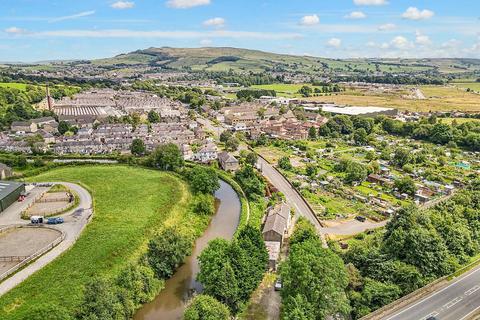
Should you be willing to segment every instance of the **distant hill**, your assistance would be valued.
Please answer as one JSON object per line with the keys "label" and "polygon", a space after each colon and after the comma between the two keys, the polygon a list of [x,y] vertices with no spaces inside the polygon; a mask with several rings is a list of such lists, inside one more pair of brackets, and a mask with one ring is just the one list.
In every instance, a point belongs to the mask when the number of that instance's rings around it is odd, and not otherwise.
{"label": "distant hill", "polygon": [[438,71],[442,73],[462,73],[480,70],[480,59],[343,59],[331,59],[270,53],[262,51],[224,47],[204,48],[150,48],[116,56],[112,58],[93,60],[92,64],[106,66],[162,66],[166,68],[178,70],[207,71],[227,71],[231,69],[238,72],[243,71],[263,72],[268,71],[286,71],[308,73],[325,72],[344,73],[351,73],[374,72],[378,71],[394,73],[412,72],[417,73],[432,71]]}

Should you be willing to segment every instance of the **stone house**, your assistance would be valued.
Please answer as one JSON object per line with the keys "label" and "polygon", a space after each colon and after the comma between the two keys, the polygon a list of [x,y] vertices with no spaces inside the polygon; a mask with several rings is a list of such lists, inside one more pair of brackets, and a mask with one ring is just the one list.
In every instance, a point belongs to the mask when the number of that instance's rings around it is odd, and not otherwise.
{"label": "stone house", "polygon": [[218,154],[218,158],[220,165],[224,171],[237,171],[239,167],[239,163],[237,159],[233,156],[227,152],[222,152]]}

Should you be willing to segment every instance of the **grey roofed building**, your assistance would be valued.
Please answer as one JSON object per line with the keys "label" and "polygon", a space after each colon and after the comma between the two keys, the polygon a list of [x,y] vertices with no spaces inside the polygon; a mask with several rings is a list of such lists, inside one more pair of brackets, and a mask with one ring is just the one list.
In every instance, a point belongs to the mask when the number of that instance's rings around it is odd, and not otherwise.
{"label": "grey roofed building", "polygon": [[2,212],[12,204],[17,201],[19,197],[25,190],[25,185],[22,183],[11,181],[0,181],[0,212]]}
{"label": "grey roofed building", "polygon": [[222,152],[218,154],[218,159],[221,166],[223,170],[228,171],[234,171],[238,170],[239,164],[238,160],[232,155],[230,153],[226,152]]}
{"label": "grey roofed building", "polygon": [[289,207],[284,202],[273,207],[269,208],[263,229],[263,237],[265,241],[276,241],[282,243],[284,235],[287,229],[290,222],[290,211]]}

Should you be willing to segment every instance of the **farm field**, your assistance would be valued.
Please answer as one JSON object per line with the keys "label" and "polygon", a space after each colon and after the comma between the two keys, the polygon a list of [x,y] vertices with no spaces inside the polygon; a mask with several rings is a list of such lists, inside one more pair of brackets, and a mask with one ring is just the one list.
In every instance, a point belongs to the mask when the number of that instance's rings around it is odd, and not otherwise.
{"label": "farm field", "polygon": [[322,87],[317,87],[307,84],[272,84],[268,85],[255,85],[250,88],[257,89],[270,90],[274,90],[277,92],[277,96],[281,96],[289,98],[297,97],[301,97],[301,95],[297,93],[301,88],[305,85],[309,86],[313,88],[320,88]]}
{"label": "farm field", "polygon": [[315,101],[323,101],[327,100],[339,104],[345,105],[368,106],[391,107],[412,111],[421,111],[425,112],[432,111],[450,111],[454,110],[467,111],[480,111],[480,95],[468,92],[454,86],[420,86],[421,91],[428,98],[424,100],[407,99],[398,94],[369,94],[358,91],[349,91],[342,93],[330,95],[326,97],[313,97],[308,99]]}
{"label": "farm field", "polygon": [[480,122],[480,119],[472,118],[441,118],[440,117],[439,122],[447,124],[452,124],[454,120],[455,122],[456,120],[457,124],[462,124],[468,122]]}
{"label": "farm field", "polygon": [[455,83],[456,86],[462,88],[468,89],[468,88],[475,91],[480,91],[480,82],[458,82],[460,83]]}
{"label": "farm field", "polygon": [[170,174],[152,170],[119,166],[83,166],[56,169],[32,178],[32,181],[63,181],[80,183],[91,192],[94,200],[94,217],[79,239],[71,249],[8,293],[0,298],[0,319],[25,319],[25,314],[38,305],[47,302],[51,304],[61,306],[71,313],[77,309],[83,298],[83,287],[93,276],[115,277],[121,269],[129,263],[137,261],[145,251],[147,242],[156,231],[163,226],[180,225],[194,236],[198,236],[208,224],[208,218],[196,216],[187,209],[192,196],[189,191],[187,185],[178,178]]}
{"label": "farm field", "polygon": [[0,88],[10,88],[17,89],[23,91],[25,91],[27,86],[27,84],[21,83],[17,83],[11,82],[9,83],[0,83]]}

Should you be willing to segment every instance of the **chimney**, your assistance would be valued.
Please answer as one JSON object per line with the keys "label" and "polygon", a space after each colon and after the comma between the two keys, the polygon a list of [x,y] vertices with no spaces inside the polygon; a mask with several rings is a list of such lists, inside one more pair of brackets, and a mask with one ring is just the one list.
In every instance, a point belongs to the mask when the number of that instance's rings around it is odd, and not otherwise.
{"label": "chimney", "polygon": [[49,111],[52,111],[52,100],[50,95],[49,86],[47,82],[46,87],[46,96],[48,108]]}

